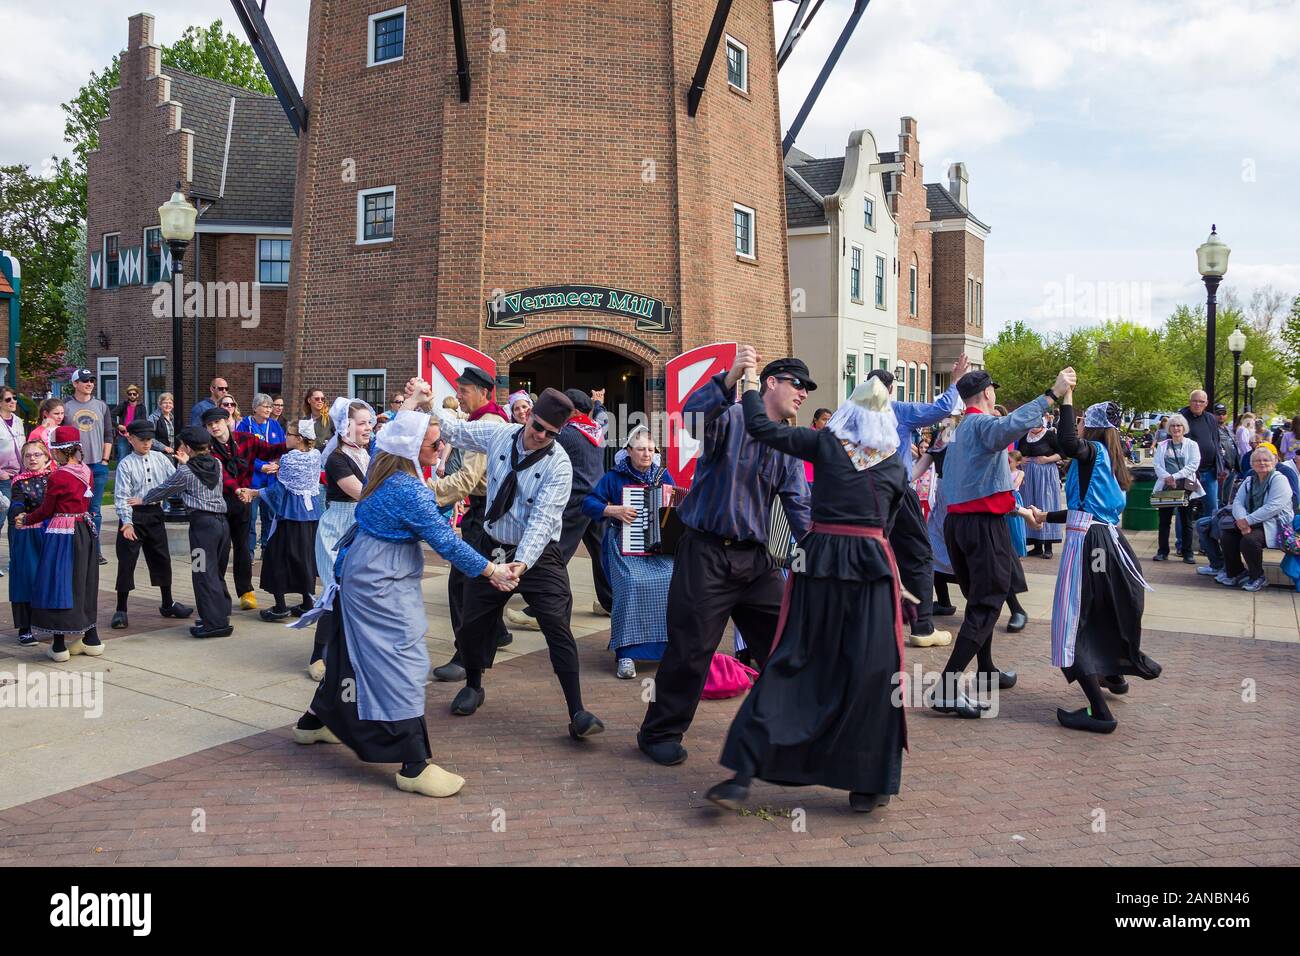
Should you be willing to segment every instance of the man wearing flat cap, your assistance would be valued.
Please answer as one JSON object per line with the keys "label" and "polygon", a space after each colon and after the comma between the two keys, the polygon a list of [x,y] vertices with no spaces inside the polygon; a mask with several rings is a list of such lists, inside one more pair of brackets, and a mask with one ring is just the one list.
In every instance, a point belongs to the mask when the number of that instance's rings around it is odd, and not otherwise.
{"label": "man wearing flat cap", "polygon": [[159,588],[161,593],[160,613],[163,617],[185,619],[193,609],[175,602],[172,593],[172,572],[167,533],[160,502],[132,507],[131,499],[141,498],[171,477],[176,469],[166,455],[152,448],[155,432],[154,424],[146,419],[137,419],[126,426],[127,439],[133,452],[121,458],[116,470],[114,501],[119,523],[115,546],[118,563],[116,583],[117,603],[111,622],[112,628],[119,629],[128,627],[127,604],[130,592],[134,589],[134,574],[139,555],[143,549],[151,586]]}
{"label": "man wearing flat cap", "polygon": [[[677,547],[667,603],[667,646],[655,680],[655,692],[637,738],[640,749],[655,762],[666,765],[680,764],[688,755],[680,742],[693,720],[713,658],[729,618],[734,620],[758,666],[765,662],[777,627],[785,580],[767,545],[773,500],[780,495],[792,533],[801,540],[811,526],[809,491],[802,461],[750,438],[745,428],[742,406],[736,401],[736,385],[744,375],[753,375],[759,364],[754,346],[740,345],[731,370],[714,376],[689,397],[683,409],[683,424],[702,445],[690,490],[677,512],[687,529]],[[777,422],[793,417],[806,396],[817,388],[804,361],[787,357],[766,364],[759,379],[766,416]]]}
{"label": "man wearing flat cap", "polygon": [[[577,647],[570,628],[572,597],[566,566],[559,545],[564,512],[571,493],[573,474],[569,456],[555,440],[575,409],[570,398],[549,387],[542,392],[523,425],[492,420],[462,421],[448,409],[439,410],[444,438],[465,451],[484,453],[487,463],[487,507],[481,546],[495,563],[508,562],[518,576],[518,590],[534,613],[549,649],[552,667],[563,690],[571,737],[581,739],[603,732],[604,724],[582,704]],[[482,673],[492,666],[502,623],[502,613],[509,595],[482,579],[467,580],[457,641],[466,672],[466,684],[453,701],[452,714],[472,715],[485,700]]]}
{"label": "man wearing flat cap", "polygon": [[[462,517],[460,527],[463,541],[485,556],[491,552],[482,546],[483,526],[487,503],[487,459],[484,454],[462,450],[462,462],[460,468],[450,474],[431,480],[428,484],[434,492],[439,507],[446,508],[468,498],[468,508]],[[495,383],[487,373],[469,364],[455,380],[457,398],[460,409],[467,413],[469,422],[488,421],[503,424],[509,422],[509,414],[494,401]],[[448,577],[449,612],[454,636],[458,639],[461,630],[466,576],[452,565]],[[466,679],[462,653],[458,649],[448,663],[432,669],[431,674],[438,681],[459,682]],[[497,648],[512,643],[512,636],[503,623],[497,635]]]}
{"label": "man wearing flat cap", "polygon": [[933,701],[936,710],[976,719],[990,704],[969,698],[960,688],[961,678],[972,659],[978,658],[977,679],[982,686],[1009,689],[1017,682],[1014,671],[1003,672],[994,665],[990,648],[993,631],[1013,582],[1013,553],[1006,515],[1016,509],[1007,448],[1039,423],[1054,401],[1059,403],[1075,385],[1075,370],[1066,367],[1044,393],[1004,416],[994,416],[997,385],[986,370],[969,371],[957,381],[957,388],[966,410],[946,450],[943,480],[948,509],[943,532],[954,572],[966,602],[963,622]]}

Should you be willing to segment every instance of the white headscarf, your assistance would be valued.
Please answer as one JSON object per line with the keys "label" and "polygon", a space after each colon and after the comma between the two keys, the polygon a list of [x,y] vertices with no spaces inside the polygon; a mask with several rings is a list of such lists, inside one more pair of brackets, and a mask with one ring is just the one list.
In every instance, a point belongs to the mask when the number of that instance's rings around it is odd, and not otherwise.
{"label": "white headscarf", "polygon": [[419,457],[431,420],[431,416],[422,412],[402,410],[393,418],[376,436],[376,450],[407,459],[414,464],[418,472],[421,468]]}
{"label": "white headscarf", "polygon": [[826,427],[840,439],[861,449],[873,464],[890,456],[897,450],[899,444],[897,420],[889,400],[890,393],[877,377],[871,377],[856,387],[848,399],[833,414]]}
{"label": "white headscarf", "polygon": [[[354,403],[364,406],[370,417],[372,428],[375,421],[375,412],[369,404],[359,399],[342,397],[337,397],[331,407],[328,414],[334,427],[334,432],[323,451],[323,456],[326,460],[339,446],[342,440],[346,438],[350,444],[353,440],[351,436],[351,407]],[[369,448],[358,448],[359,455],[345,447],[344,451],[357,463],[363,473],[368,469]]]}

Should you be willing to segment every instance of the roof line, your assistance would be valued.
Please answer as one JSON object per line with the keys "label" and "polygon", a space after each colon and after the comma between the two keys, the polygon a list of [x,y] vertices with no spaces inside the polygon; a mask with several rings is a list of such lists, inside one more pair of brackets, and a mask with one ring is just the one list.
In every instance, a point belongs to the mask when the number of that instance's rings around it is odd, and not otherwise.
{"label": "roof line", "polygon": [[231,95],[230,99],[228,119],[223,157],[221,179],[218,194],[218,198],[224,197],[231,139],[235,109],[236,97]]}
{"label": "roof line", "polygon": [[820,206],[824,204],[824,197],[815,190],[800,174],[795,171],[787,164],[785,167],[785,173],[791,180],[801,191]]}
{"label": "roof line", "polygon": [[232,91],[237,95],[264,100],[276,101],[276,96],[265,94],[222,80],[194,73],[183,68],[168,66],[160,63],[160,75],[169,76],[173,73],[180,74],[186,77],[209,83],[218,84]]}

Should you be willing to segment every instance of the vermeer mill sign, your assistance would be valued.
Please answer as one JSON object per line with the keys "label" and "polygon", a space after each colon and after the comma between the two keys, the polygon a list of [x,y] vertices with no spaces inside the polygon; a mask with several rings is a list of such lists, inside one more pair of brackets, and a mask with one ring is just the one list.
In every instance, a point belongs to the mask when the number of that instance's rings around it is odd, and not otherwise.
{"label": "vermeer mill sign", "polygon": [[501,293],[486,302],[486,327],[490,329],[522,329],[529,317],[550,312],[576,310],[596,311],[634,319],[638,332],[667,333],[672,332],[672,308],[662,300],[641,294],[599,286],[575,285],[555,285]]}

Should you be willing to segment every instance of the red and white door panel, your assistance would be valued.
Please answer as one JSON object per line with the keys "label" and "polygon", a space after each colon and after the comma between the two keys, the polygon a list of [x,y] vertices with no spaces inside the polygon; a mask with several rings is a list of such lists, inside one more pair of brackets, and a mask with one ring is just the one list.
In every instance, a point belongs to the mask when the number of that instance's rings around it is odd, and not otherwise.
{"label": "red and white door panel", "polygon": [[418,368],[420,377],[431,384],[433,392],[433,405],[435,409],[441,408],[444,398],[456,395],[455,379],[470,365],[476,366],[495,380],[496,376],[496,361],[486,354],[466,344],[453,340],[421,335],[418,346]]}
{"label": "red and white door panel", "polygon": [[691,394],[706,383],[711,376],[729,369],[735,360],[738,345],[732,341],[701,346],[683,353],[668,361],[665,371],[666,407],[668,419],[663,463],[678,485],[688,488],[694,472],[695,463],[702,445],[684,429],[682,415],[684,405]]}

